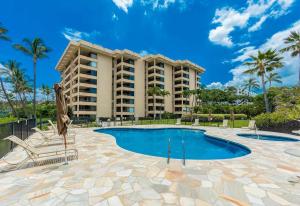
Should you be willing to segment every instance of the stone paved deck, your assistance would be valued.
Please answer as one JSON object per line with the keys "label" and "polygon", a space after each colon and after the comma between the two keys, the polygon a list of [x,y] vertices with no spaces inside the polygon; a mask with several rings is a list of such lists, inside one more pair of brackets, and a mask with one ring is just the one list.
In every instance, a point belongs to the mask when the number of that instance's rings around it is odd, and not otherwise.
{"label": "stone paved deck", "polygon": [[[265,205],[275,206],[280,205],[300,205],[300,183],[296,176],[300,176],[300,158],[283,153],[286,148],[300,148],[300,142],[278,142],[264,141],[242,138],[235,135],[241,130],[235,129],[223,129],[204,127],[208,134],[237,142],[247,146],[253,151],[250,155],[234,159],[201,161],[188,159],[184,168],[179,160],[172,160],[168,166],[165,158],[146,156],[126,151],[116,145],[114,138],[108,135],[93,132],[93,129],[76,129],[77,136],[76,145],[79,151],[79,159],[71,162],[66,166],[59,164],[24,169],[0,174],[0,205],[36,205],[40,206],[47,205],[51,206],[60,205],[78,205],[82,206],[89,205],[117,206],[122,205],[147,205],[151,206],[164,205],[179,205],[188,206],[199,205],[203,206],[210,205],[224,206]],[[19,155],[23,152],[18,148],[9,155]]]}

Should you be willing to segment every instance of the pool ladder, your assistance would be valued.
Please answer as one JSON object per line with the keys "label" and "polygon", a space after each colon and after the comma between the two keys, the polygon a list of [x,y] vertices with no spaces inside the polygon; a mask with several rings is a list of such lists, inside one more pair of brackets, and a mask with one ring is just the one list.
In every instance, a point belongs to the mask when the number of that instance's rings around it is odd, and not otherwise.
{"label": "pool ladder", "polygon": [[[182,139],[182,148],[183,154],[182,159],[184,167],[186,163],[186,158],[185,143],[183,137]],[[168,141],[168,153],[167,164],[171,163],[170,162],[171,148],[171,138],[169,138]]]}
{"label": "pool ladder", "polygon": [[169,137],[168,142],[168,155],[167,164],[171,163],[170,162],[171,146],[171,140]]}
{"label": "pool ladder", "polygon": [[183,156],[182,159],[184,167],[186,163],[186,162],[185,158],[186,159],[185,155],[186,156],[185,152],[186,154],[185,147],[185,143],[183,137],[182,139],[182,146]]}
{"label": "pool ladder", "polygon": [[254,126],[255,133],[259,141],[260,137],[259,134],[257,132],[257,127],[255,123]]}

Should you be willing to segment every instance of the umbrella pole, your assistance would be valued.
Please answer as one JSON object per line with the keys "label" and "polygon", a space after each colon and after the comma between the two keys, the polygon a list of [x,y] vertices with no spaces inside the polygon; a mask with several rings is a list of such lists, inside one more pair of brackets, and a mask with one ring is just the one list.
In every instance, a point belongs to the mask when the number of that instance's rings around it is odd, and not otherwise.
{"label": "umbrella pole", "polygon": [[66,135],[65,134],[63,135],[64,139],[65,151],[65,163],[63,164],[67,165],[68,163],[66,151],[67,147]]}

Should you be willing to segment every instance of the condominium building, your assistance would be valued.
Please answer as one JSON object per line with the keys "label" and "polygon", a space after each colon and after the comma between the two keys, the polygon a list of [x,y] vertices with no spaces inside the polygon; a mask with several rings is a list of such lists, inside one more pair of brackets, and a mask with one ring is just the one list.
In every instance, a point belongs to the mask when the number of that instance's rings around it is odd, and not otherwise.
{"label": "condominium building", "polygon": [[[162,55],[150,55],[142,56],[129,50],[111,50],[82,40],[77,42],[70,41],[55,69],[60,72],[65,95],[68,97],[67,103],[72,109],[74,115],[78,117],[99,118],[119,118],[157,116],[164,112],[173,113],[180,116],[188,109],[192,106],[193,102],[191,98],[185,99],[182,94],[185,89],[194,90],[200,86],[200,76],[205,70],[201,67],[187,60],[173,60]],[[171,94],[164,97],[157,95],[153,97],[148,95],[148,89],[155,86],[169,92]]]}

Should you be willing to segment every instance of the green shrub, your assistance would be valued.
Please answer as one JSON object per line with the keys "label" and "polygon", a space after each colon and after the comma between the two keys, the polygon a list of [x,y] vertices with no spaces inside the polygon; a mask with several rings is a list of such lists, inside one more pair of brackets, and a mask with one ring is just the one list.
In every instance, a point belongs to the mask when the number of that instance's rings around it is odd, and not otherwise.
{"label": "green shrub", "polygon": [[[244,120],[248,119],[246,114],[234,114],[234,120]],[[224,118],[227,119],[231,119],[231,114],[224,114]]]}
{"label": "green shrub", "polygon": [[[210,114],[193,114],[193,116],[192,117],[189,113],[188,115],[183,115],[182,117],[183,121],[193,121],[193,119],[199,119],[199,121],[203,121],[204,122],[208,121],[209,115]],[[229,114],[211,114],[212,120],[210,121],[220,122],[224,120],[225,119],[230,119],[231,115]],[[234,119],[237,120],[245,120],[247,119],[247,115],[243,114],[234,114]]]}
{"label": "green shrub", "polygon": [[175,114],[167,112],[163,112],[165,113],[162,113],[162,119],[172,119],[176,118],[175,115]]}
{"label": "green shrub", "polygon": [[14,117],[3,117],[5,118],[0,118],[0,124],[2,124],[16,121],[18,119]]}
{"label": "green shrub", "polygon": [[274,112],[272,113],[264,113],[259,115],[254,118],[256,120],[256,124],[258,127],[259,128],[272,128],[279,127],[289,122],[296,120],[293,114],[292,114],[285,112]]}

